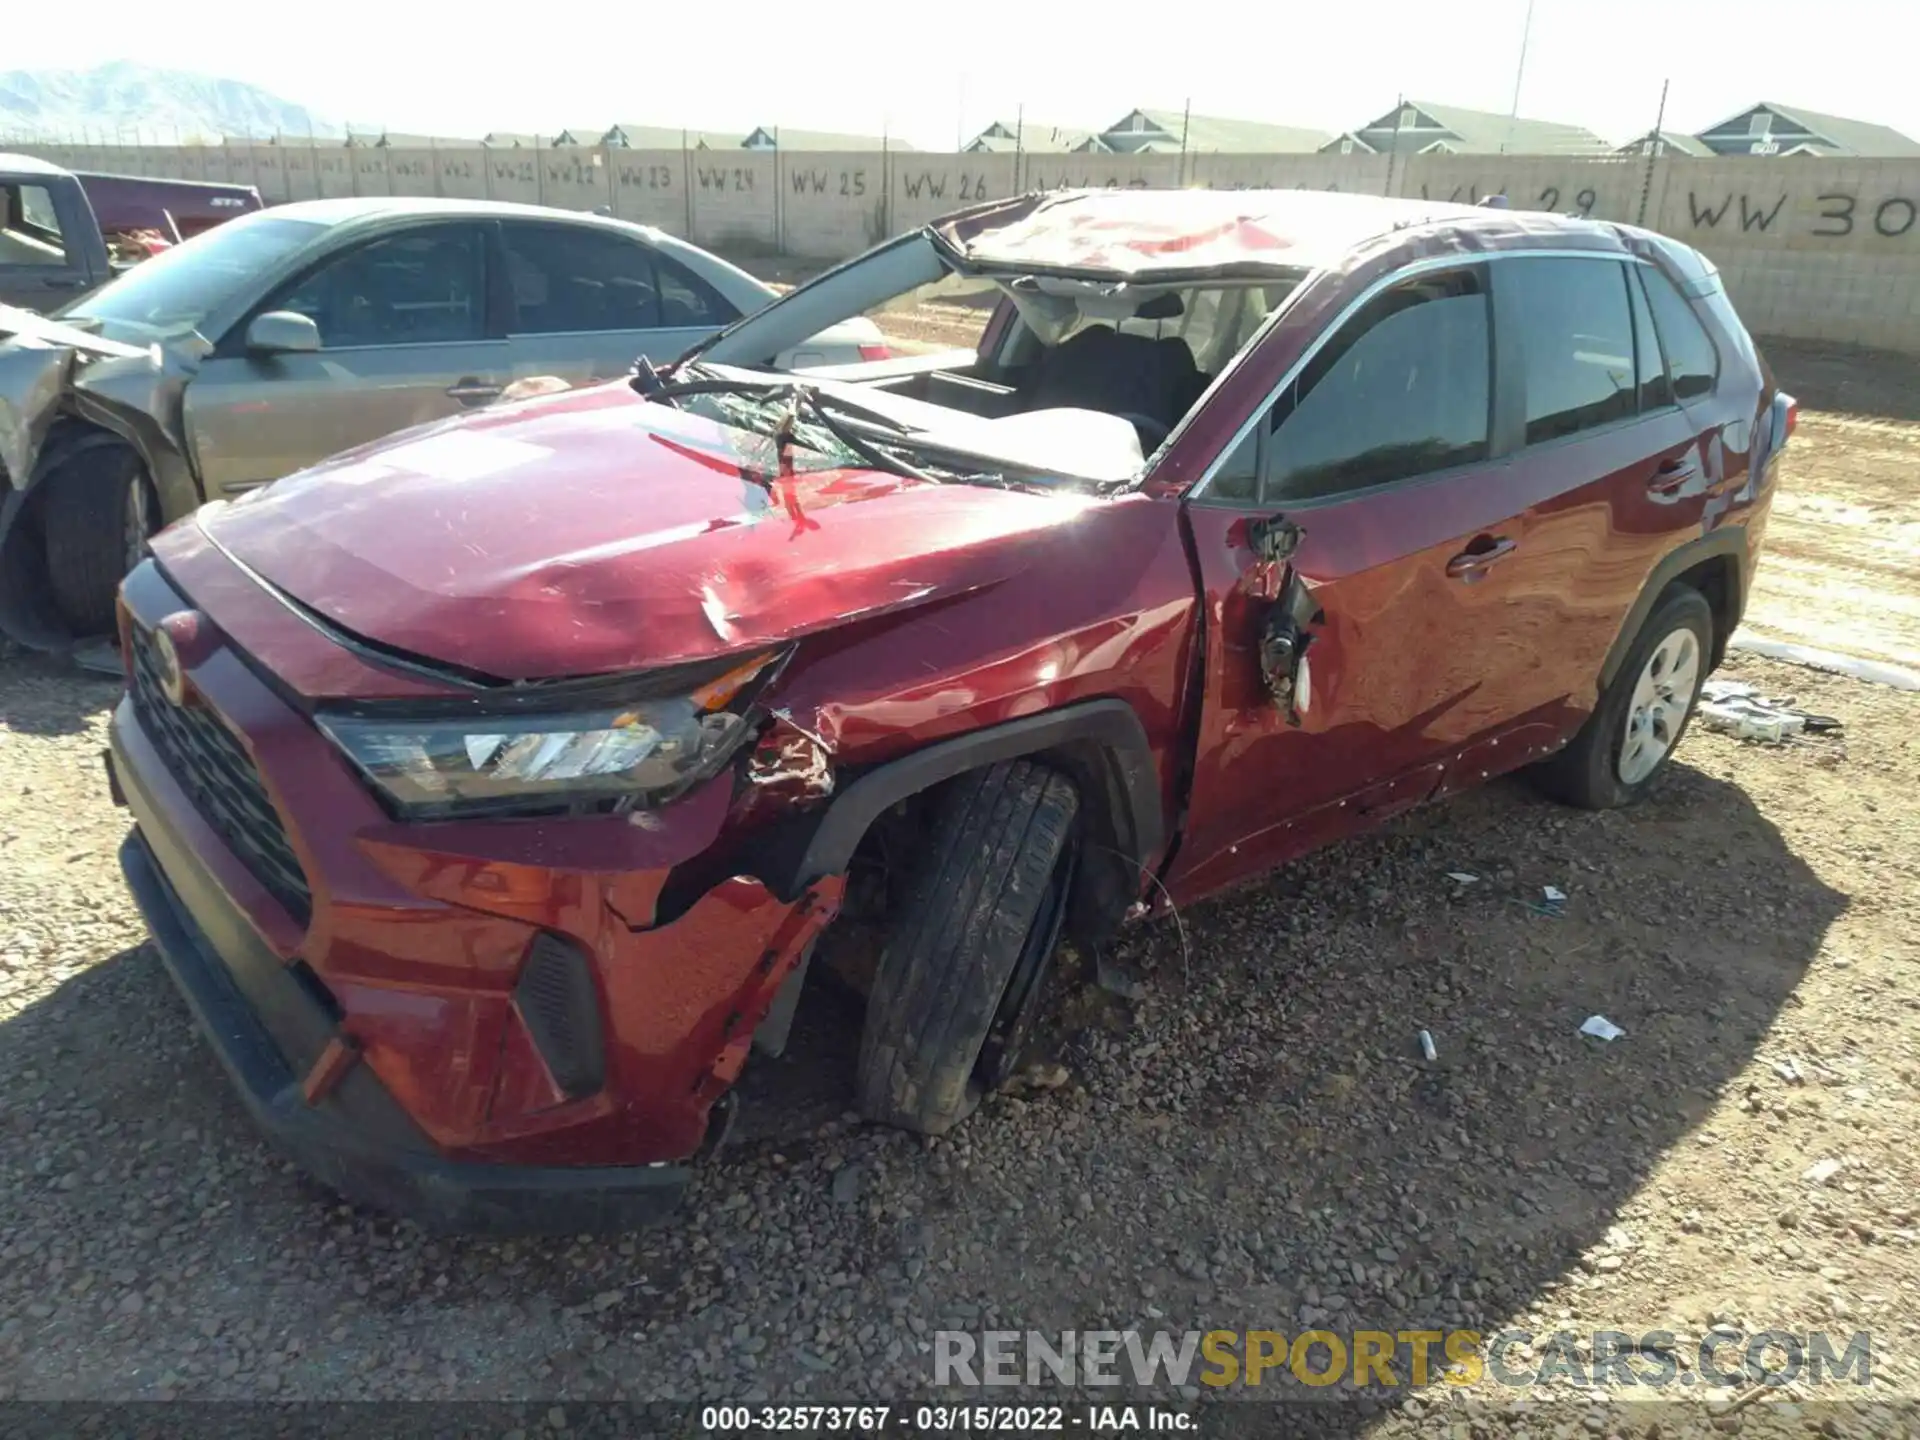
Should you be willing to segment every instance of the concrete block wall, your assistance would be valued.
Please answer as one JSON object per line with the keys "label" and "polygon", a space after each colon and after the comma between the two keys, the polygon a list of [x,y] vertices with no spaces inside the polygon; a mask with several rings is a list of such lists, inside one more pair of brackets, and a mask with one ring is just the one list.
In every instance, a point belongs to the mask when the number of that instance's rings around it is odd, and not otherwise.
{"label": "concrete block wall", "polygon": [[1621,159],[1526,156],[1218,155],[962,155],[919,152],[837,153],[706,151],[391,149],[258,144],[202,147],[43,146],[32,152],[77,169],[254,184],[270,203],[324,196],[393,194],[485,198],[612,212],[712,247],[836,260],[960,206],[1035,189],[1086,186],[1300,187],[1464,201],[1505,193],[1515,208],[1568,211],[1645,224],[1695,245],[1715,261],[1747,322],[1760,334],[1863,343],[1920,354],[1920,160]]}

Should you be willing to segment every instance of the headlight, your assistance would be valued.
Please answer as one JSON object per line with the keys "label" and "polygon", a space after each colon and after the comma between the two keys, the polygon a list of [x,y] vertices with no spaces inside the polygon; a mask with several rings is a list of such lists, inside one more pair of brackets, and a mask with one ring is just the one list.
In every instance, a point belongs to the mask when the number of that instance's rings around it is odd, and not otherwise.
{"label": "headlight", "polygon": [[744,707],[726,708],[774,657],[758,656],[687,695],[638,700],[625,705],[555,714],[464,715],[456,718],[407,719],[378,715],[316,715],[317,723],[372,783],[412,819],[614,801],[636,808],[661,805],[721,771],[754,728]]}

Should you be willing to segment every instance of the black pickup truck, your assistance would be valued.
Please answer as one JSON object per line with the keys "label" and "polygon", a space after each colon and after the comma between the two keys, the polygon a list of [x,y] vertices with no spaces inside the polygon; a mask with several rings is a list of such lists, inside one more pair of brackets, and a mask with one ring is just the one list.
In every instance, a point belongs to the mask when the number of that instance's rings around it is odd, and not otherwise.
{"label": "black pickup truck", "polygon": [[263,207],[257,188],[245,185],[73,172],[31,156],[0,153],[0,303],[48,313],[106,282],[126,266],[223,221]]}

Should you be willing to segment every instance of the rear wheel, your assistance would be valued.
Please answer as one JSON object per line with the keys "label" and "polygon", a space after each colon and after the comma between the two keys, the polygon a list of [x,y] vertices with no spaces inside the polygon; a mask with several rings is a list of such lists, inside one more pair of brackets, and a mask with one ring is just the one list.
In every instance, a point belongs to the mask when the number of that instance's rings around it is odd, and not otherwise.
{"label": "rear wheel", "polygon": [[1713,611],[1703,596],[1688,586],[1675,584],[1658,600],[1590,718],[1567,748],[1535,769],[1535,780],[1546,793],[1585,809],[1613,808],[1631,803],[1647,790],[1668,763],[1691,718],[1707,668],[1713,634]]}
{"label": "rear wheel", "polygon": [[927,1134],[942,1134],[970,1114],[983,1094],[1007,1080],[1017,1066],[1038,1014],[1064,921],[1074,870],[1077,791],[1065,776],[1023,759],[994,765],[952,780],[935,806],[929,846],[901,907],[876,973],[862,1039],[858,1081],[860,1110],[869,1118]]}
{"label": "rear wheel", "polygon": [[138,456],[127,446],[116,443],[85,444],[55,464],[38,483],[44,488],[43,531],[49,584],[62,619],[77,638],[98,635],[113,630],[115,598],[120,581],[141,559],[158,520],[150,484]]}

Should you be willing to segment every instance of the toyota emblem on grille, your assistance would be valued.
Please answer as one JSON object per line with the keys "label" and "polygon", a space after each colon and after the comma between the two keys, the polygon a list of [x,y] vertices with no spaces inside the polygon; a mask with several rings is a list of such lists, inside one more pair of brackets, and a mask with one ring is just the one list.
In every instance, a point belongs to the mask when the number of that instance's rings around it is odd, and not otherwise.
{"label": "toyota emblem on grille", "polygon": [[192,611],[181,611],[164,617],[152,631],[152,646],[155,671],[162,693],[171,704],[178,706],[185,702],[184,669],[180,652],[182,645],[191,650],[200,634],[199,613]]}

